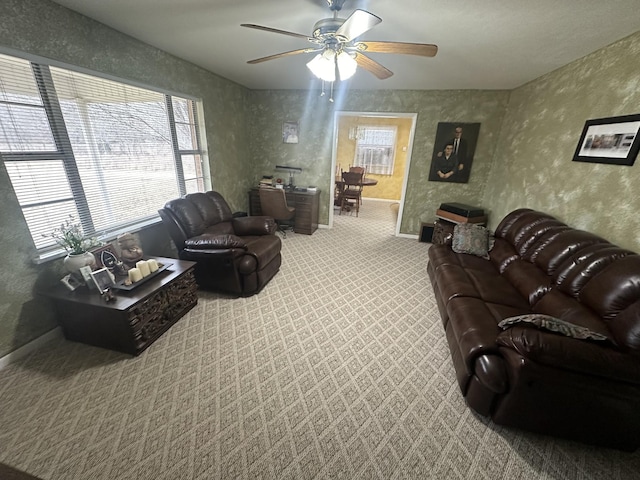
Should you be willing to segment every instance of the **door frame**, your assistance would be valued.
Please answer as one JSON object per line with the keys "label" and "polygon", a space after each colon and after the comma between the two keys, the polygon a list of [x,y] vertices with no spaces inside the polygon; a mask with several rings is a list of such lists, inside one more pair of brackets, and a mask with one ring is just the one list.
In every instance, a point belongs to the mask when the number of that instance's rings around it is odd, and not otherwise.
{"label": "door frame", "polygon": [[334,111],[334,123],[333,134],[332,155],[330,177],[330,193],[329,228],[333,228],[334,214],[334,207],[333,202],[335,190],[335,184],[334,180],[337,162],[338,132],[339,118],[345,116],[373,117],[378,118],[410,118],[412,121],[406,155],[407,160],[405,165],[404,174],[401,191],[400,205],[394,235],[399,236],[415,237],[415,235],[410,235],[400,234],[400,229],[401,225],[410,168],[413,158],[412,154],[418,113],[373,112],[341,111]]}

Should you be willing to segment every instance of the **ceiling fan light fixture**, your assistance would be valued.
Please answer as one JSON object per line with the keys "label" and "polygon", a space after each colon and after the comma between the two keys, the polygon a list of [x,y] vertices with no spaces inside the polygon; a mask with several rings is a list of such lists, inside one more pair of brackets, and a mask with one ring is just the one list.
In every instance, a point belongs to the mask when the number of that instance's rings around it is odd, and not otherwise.
{"label": "ceiling fan light fixture", "polygon": [[306,65],[316,77],[328,82],[332,82],[336,80],[335,69],[335,51],[327,48],[325,51],[317,55],[310,61]]}
{"label": "ceiling fan light fixture", "polygon": [[343,81],[348,79],[352,77],[355,73],[358,65],[356,61],[348,52],[342,51],[337,55],[336,59],[340,80]]}

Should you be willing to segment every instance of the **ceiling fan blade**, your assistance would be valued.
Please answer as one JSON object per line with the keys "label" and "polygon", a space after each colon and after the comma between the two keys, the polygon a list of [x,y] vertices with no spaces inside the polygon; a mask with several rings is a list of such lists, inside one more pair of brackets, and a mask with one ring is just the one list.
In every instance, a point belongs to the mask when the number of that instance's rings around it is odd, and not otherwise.
{"label": "ceiling fan blade", "polygon": [[315,52],[316,51],[322,51],[322,49],[307,48],[303,49],[300,49],[281,53],[259,58],[252,60],[246,62],[249,64],[255,64],[260,63],[271,60],[285,57],[298,54]]}
{"label": "ceiling fan blade", "polygon": [[363,10],[358,9],[353,12],[338,29],[335,34],[336,36],[345,38],[350,41],[366,32],[381,22],[381,18],[373,14]]}
{"label": "ceiling fan blade", "polygon": [[355,59],[358,65],[371,73],[381,80],[391,77],[393,73],[385,67],[380,64],[379,63],[360,53],[356,53]]}
{"label": "ceiling fan blade", "polygon": [[254,24],[241,24],[242,27],[245,27],[275,33],[281,34],[304,39],[308,41],[313,40],[309,36],[292,32],[277,29]]}
{"label": "ceiling fan blade", "polygon": [[368,41],[364,42],[356,42],[355,47],[359,52],[366,52],[403,54],[416,55],[428,57],[434,57],[438,50],[438,46],[431,44],[409,43],[397,42],[375,41]]}

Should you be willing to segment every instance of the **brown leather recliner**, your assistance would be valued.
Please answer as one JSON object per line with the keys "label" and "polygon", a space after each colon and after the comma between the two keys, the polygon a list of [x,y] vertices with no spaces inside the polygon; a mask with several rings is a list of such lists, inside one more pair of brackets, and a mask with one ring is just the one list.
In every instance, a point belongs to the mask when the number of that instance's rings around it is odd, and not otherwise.
{"label": "brown leather recliner", "polygon": [[226,201],[218,192],[210,191],[205,193],[195,193],[167,202],[159,212],[160,216],[177,248],[179,259],[197,262],[195,273],[197,283],[201,288],[225,292],[240,296],[249,296],[259,292],[278,271],[281,264],[281,240],[275,233],[277,226],[275,220],[268,216],[234,217]]}

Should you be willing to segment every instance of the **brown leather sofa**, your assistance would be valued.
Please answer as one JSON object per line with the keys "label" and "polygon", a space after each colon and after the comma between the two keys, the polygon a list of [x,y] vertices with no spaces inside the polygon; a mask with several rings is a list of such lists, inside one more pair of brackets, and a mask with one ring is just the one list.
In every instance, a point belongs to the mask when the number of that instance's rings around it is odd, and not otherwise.
{"label": "brown leather sofa", "polygon": [[[507,215],[498,225],[488,261],[478,256],[454,252],[449,244],[435,244],[430,247],[428,270],[444,326],[459,386],[469,406],[481,415],[490,417],[495,423],[599,445],[633,451],[640,445],[640,255],[618,247],[593,234],[570,227],[547,214],[527,209],[519,209]],[[527,324],[517,324],[502,330],[498,325],[502,319],[529,313],[550,315],[606,336],[604,341],[583,340],[540,329]]]}
{"label": "brown leather sofa", "polygon": [[177,249],[179,258],[196,262],[195,275],[197,283],[202,288],[225,292],[240,296],[249,296],[259,292],[278,271],[281,264],[281,240],[275,233],[277,226],[274,218],[266,216],[234,216],[226,201],[218,192],[211,191],[204,193],[194,193],[168,202],[158,211]]}

